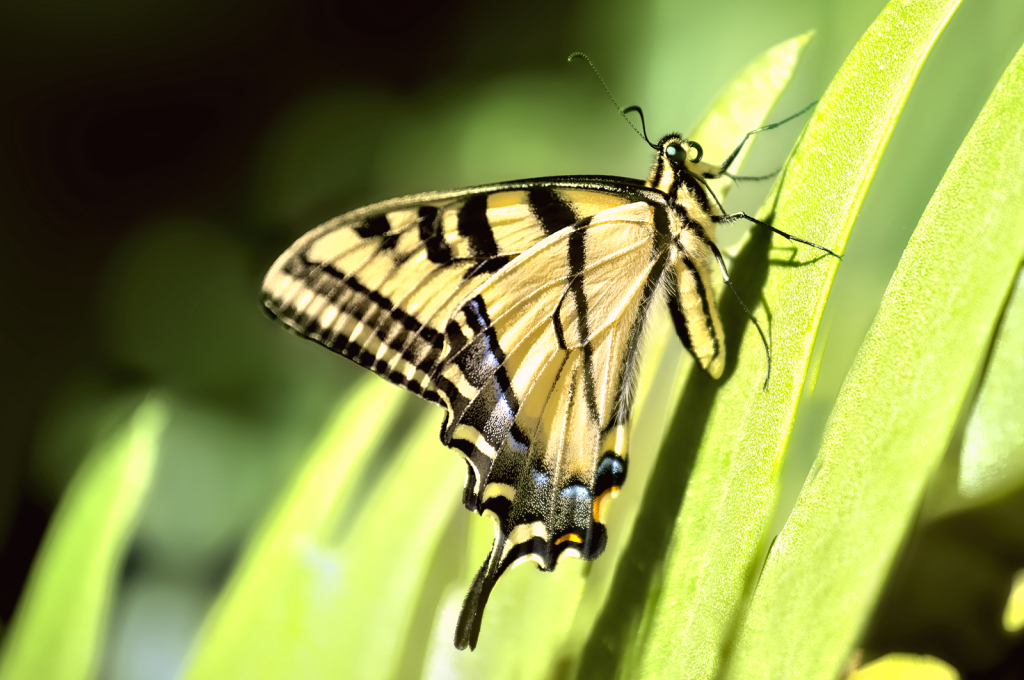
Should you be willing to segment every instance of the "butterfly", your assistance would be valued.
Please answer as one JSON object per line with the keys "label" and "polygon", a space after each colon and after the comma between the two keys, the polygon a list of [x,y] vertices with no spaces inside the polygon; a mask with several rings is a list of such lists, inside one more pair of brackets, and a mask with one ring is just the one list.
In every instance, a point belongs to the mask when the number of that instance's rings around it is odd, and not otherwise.
{"label": "butterfly", "polygon": [[720,166],[704,162],[700,144],[671,133],[653,145],[655,160],[647,181],[611,176],[543,177],[447,191],[422,193],[380,202],[337,216],[301,237],[270,268],[261,288],[266,312],[288,327],[445,409],[440,440],[460,453],[468,466],[462,501],[467,509],[494,519],[495,539],[464,600],[455,636],[456,648],[475,647],[487,599],[501,574],[528,560],[549,571],[566,557],[595,560],[606,546],[606,508],[627,478],[629,430],[644,333],[656,305],[668,304],[678,337],[700,366],[715,379],[722,374],[726,360],[723,332],[715,300],[713,270],[730,280],[714,234],[718,225],[740,219],[750,220],[795,241],[831,251],[778,230],[743,213],[725,213],[706,181],[731,175],[728,171],[751,134],[786,123],[791,118],[750,132]]}

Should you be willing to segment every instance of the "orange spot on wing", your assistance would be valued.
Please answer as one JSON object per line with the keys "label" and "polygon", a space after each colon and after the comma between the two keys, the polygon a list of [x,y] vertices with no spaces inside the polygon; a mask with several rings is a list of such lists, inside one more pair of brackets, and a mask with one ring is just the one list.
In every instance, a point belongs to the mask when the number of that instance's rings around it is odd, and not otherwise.
{"label": "orange spot on wing", "polygon": [[617,495],[620,487],[614,486],[605,491],[594,501],[593,508],[593,512],[594,520],[599,523],[604,523],[604,519],[606,502]]}
{"label": "orange spot on wing", "polygon": [[555,541],[555,546],[565,542],[569,541],[577,543],[583,543],[583,539],[578,535],[573,533],[569,533],[560,537]]}

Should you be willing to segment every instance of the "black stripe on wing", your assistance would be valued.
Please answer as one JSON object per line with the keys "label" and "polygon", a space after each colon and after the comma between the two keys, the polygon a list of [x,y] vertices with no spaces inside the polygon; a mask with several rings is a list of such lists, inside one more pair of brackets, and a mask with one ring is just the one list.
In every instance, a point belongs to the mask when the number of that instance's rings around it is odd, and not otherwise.
{"label": "black stripe on wing", "polygon": [[553,188],[546,186],[539,186],[530,189],[527,194],[530,210],[539,221],[546,234],[550,235],[575,222],[580,217],[575,213],[570,204],[561,197]]}
{"label": "black stripe on wing", "polygon": [[[529,459],[527,450],[511,443],[525,436],[514,428],[493,463],[470,443],[466,455],[478,462],[469,468],[486,470],[481,479],[468,481],[464,500],[471,500],[468,490],[475,483],[482,492],[491,484],[507,485],[515,490],[513,499],[501,493],[490,496],[477,505],[478,512],[491,511],[497,522],[498,530],[491,552],[477,573],[463,603],[456,631],[455,644],[457,648],[476,647],[484,610],[495,583],[512,565],[527,559],[535,561],[542,570],[552,571],[567,550],[583,560],[597,559],[607,544],[607,531],[598,518],[599,507],[606,495],[614,493],[625,481],[629,462],[614,451],[597,449],[594,453],[593,475],[589,480],[573,479],[561,480],[556,488],[556,479],[551,470],[531,464],[525,475],[521,466]],[[610,431],[629,420],[633,397],[634,376],[638,366],[639,346],[651,305],[664,281],[669,254],[664,235],[656,239],[658,254],[655,265],[645,280],[638,311],[626,337],[625,363],[617,373],[617,383],[612,386],[616,408],[605,430]],[[531,526],[539,522],[544,526],[544,536],[530,535],[525,540],[513,542],[518,528]],[[585,380],[592,377],[592,369],[584,362]],[[590,344],[577,350],[585,356]]]}
{"label": "black stripe on wing", "polygon": [[498,257],[498,249],[487,214],[488,193],[482,193],[471,196],[462,206],[459,211],[457,228],[459,233],[466,238],[469,244],[471,255],[486,262]]}
{"label": "black stripe on wing", "polygon": [[[380,338],[389,340],[389,347],[398,350],[401,358],[428,375],[437,364],[442,354],[444,343],[443,335],[393,304],[391,300],[374,290],[364,286],[356,276],[346,275],[329,265],[310,262],[300,254],[293,258],[284,269],[294,276],[314,268],[318,270],[316,282],[308,287],[310,291],[327,299],[329,305],[338,307],[339,311],[367,323],[375,324],[375,334]],[[324,346],[379,374],[390,381],[436,403],[442,403],[439,396],[430,386],[408,380],[401,372],[391,371],[387,363],[375,361],[375,356],[362,350],[364,346],[352,343],[349,335],[343,332],[330,332],[322,335],[313,329],[318,319],[286,307],[282,308],[271,296],[264,294],[264,311],[298,334],[317,341]]]}
{"label": "black stripe on wing", "polygon": [[[495,274],[512,261],[518,253],[500,253],[487,210],[489,196],[503,192],[525,192],[526,207],[539,223],[536,237],[527,230],[519,232],[538,239],[572,224],[577,218],[570,199],[558,192],[572,190],[589,191],[633,201],[663,202],[663,198],[633,179],[602,176],[570,176],[531,179],[458,190],[414,195],[374,204],[334,219],[301,238],[272,267],[265,282],[264,301],[266,311],[294,331],[384,375],[388,379],[436,401],[430,386],[413,382],[376,360],[376,354],[360,343],[380,341],[401,352],[402,359],[430,374],[438,359],[435,329],[401,310],[402,294],[391,300],[379,294],[355,272],[334,267],[335,260],[314,263],[306,256],[319,240],[338,230],[349,229],[375,248],[371,258],[391,256],[398,277],[402,263],[416,251],[395,252],[402,234],[411,228],[418,232],[421,248],[425,249],[430,262],[440,267],[475,262],[464,270],[464,281]],[[343,333],[327,335],[317,325],[317,316],[295,308],[299,296],[283,301],[275,299],[275,292],[266,289],[272,277],[283,273],[302,282],[320,299],[316,310],[333,305],[373,328],[376,339],[352,338]],[[396,230],[388,217],[415,209],[416,223]],[[464,238],[462,250],[470,256],[455,258],[448,238]],[[457,210],[455,232],[445,233],[444,216],[450,210]],[[438,319],[436,331],[441,331],[444,319]],[[340,251],[335,258],[344,259],[348,253]],[[418,285],[419,280],[410,280],[410,285]]]}

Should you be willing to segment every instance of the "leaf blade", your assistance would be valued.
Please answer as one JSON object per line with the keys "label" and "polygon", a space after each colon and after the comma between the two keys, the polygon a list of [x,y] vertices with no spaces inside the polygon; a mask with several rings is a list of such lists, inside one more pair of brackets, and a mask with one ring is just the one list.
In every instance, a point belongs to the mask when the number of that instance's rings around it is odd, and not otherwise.
{"label": "leaf blade", "polygon": [[[649,582],[651,564],[657,558],[643,553],[643,546],[651,543],[649,532],[659,532],[667,520],[652,518],[646,488],[648,482],[658,488],[664,481],[678,476],[679,470],[666,470],[664,460],[674,453],[663,448],[656,462],[639,445],[657,446],[670,423],[672,404],[678,402],[680,393],[693,364],[688,359],[680,363],[681,345],[667,336],[675,334],[667,325],[653,341],[666,346],[664,362],[653,376],[670,370],[676,374],[650,406],[639,410],[634,424],[631,450],[638,452],[631,460],[629,482],[613,505],[609,526],[609,549],[593,567],[575,627],[577,635],[590,633],[577,677],[611,677],[626,667],[644,605],[643,583]],[[761,125],[792,77],[812,34],[808,33],[780,43],[757,57],[721,92],[691,136],[704,146],[705,157],[711,159],[725,158],[746,132]],[[656,490],[655,514],[670,505]],[[729,188],[729,182],[714,187],[721,197]],[[656,478],[647,481],[652,469],[657,470]],[[632,537],[636,531],[638,545]]]}
{"label": "leaf blade", "polygon": [[0,662],[0,679],[9,680],[48,678],[55,680],[80,680],[96,676],[115,584],[151,484],[159,452],[159,439],[168,419],[165,405],[152,396],[139,406],[130,420],[111,439],[96,446],[87,456],[65,492],[50,523],[5,640]]}
{"label": "leaf blade", "polygon": [[880,309],[837,401],[814,469],[766,565],[737,647],[733,677],[770,677],[781,672],[800,677],[829,677],[837,671],[865,622],[920,499],[924,485],[945,451],[961,408],[1024,254],[1024,195],[1019,179],[1024,173],[1024,47],[1005,72],[932,197],[888,287]]}
{"label": "leaf blade", "polygon": [[[738,360],[720,388],[703,375],[694,374],[677,412],[706,418],[706,432],[681,431],[676,438],[675,455],[695,460],[682,508],[674,526],[660,593],[655,593],[650,633],[642,656],[640,677],[660,677],[683,665],[692,677],[712,677],[722,669],[756,574],[757,560],[778,498],[781,464],[807,371],[813,342],[838,263],[830,258],[801,257],[805,266],[767,268],[770,241],[764,233],[754,233],[733,265],[735,286],[748,300],[762,294],[771,313],[772,369],[770,390],[762,394],[764,363],[760,337],[746,330],[741,310],[727,297],[721,303],[723,325],[734,330],[728,353],[740,346]],[[880,157],[925,56],[959,2],[925,3],[895,0],[889,4],[854,49],[818,105],[783,176],[774,205],[774,224],[777,228],[841,252]],[[876,106],[860,109],[854,94],[872,92]]]}
{"label": "leaf blade", "polygon": [[[379,509],[360,516],[343,539],[335,535],[340,522],[355,511],[350,500],[358,491],[370,458],[386,438],[407,395],[377,377],[368,377],[354,393],[345,396],[306,460],[259,531],[206,620],[184,678],[272,678],[288,676],[335,678],[340,669],[360,668],[361,677],[388,677],[390,666],[379,658],[398,664],[397,644],[402,640],[401,632],[383,632],[378,625],[364,625],[376,614],[399,627],[410,618],[417,602],[411,595],[397,600],[384,591],[381,606],[374,610],[363,594],[379,591],[380,580],[395,576],[385,567],[372,571],[378,563],[359,556],[380,532],[379,522],[392,519],[387,511],[404,479],[411,476],[435,493],[424,495],[423,507],[436,509],[439,496],[448,507],[456,491],[447,484],[429,485],[433,475],[451,473],[453,466],[435,465],[430,450],[408,465],[427,429],[436,434],[436,422],[426,417],[404,441],[399,453],[375,485],[364,507]],[[424,556],[445,525],[439,521],[433,529],[421,531],[420,539],[402,543],[418,556],[396,564],[411,568],[398,589],[414,587],[429,561]],[[424,528],[415,522],[410,522],[408,532]],[[378,655],[381,644],[391,652]],[[392,537],[401,535],[402,528],[394,530]]]}
{"label": "leaf blade", "polygon": [[974,502],[982,501],[1019,486],[1024,482],[1024,421],[1019,416],[1024,410],[1020,386],[1024,383],[1024,354],[1020,350],[1024,345],[1024,273],[1018,273],[1017,282],[1004,310],[987,368],[965,429],[958,484],[960,494]]}

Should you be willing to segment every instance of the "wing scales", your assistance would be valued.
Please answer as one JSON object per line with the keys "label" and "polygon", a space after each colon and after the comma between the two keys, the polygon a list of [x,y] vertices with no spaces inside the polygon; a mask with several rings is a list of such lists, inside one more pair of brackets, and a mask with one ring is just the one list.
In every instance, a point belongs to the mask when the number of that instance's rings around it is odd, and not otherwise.
{"label": "wing scales", "polygon": [[[391,380],[436,402],[440,399],[430,378],[443,353],[446,322],[469,292],[552,232],[567,226],[597,208],[629,203],[629,199],[608,190],[535,186],[522,189],[499,186],[471,190],[419,195],[378,204],[332,219],[306,235],[281,256],[268,273],[263,285],[264,303],[269,313],[298,333],[352,359]],[[543,206],[562,205],[561,218]]]}
{"label": "wing scales", "polygon": [[468,465],[464,504],[495,519],[497,539],[466,600],[459,625],[458,644],[475,645],[484,604],[497,578],[512,565],[531,560],[550,571],[564,555],[593,560],[604,548],[603,508],[625,478],[627,430],[639,339],[651,303],[665,279],[668,238],[657,225],[665,220],[664,207],[629,192],[544,184],[420,196],[373,206],[332,220],[296,242],[272,267],[263,284],[266,310],[293,329],[448,409],[441,439],[464,455]]}
{"label": "wing scales", "polygon": [[[483,608],[495,582],[508,568],[529,560],[550,571],[563,556],[595,559],[605,547],[606,535],[602,522],[605,501],[624,481],[627,463],[626,442],[638,343],[651,303],[667,279],[668,243],[653,227],[652,206],[642,203],[610,209],[547,238],[479,287],[448,324],[452,351],[441,365],[437,383],[451,415],[442,437],[466,456],[470,468],[464,497],[467,507],[491,516],[497,524],[496,540],[465,601],[456,638],[457,646],[474,646]],[[582,237],[582,257],[572,256],[572,241]]]}
{"label": "wing scales", "polygon": [[[449,323],[446,334],[448,352],[435,382],[450,414],[442,438],[449,445],[457,427],[469,425],[481,433],[487,430],[498,432],[481,413],[490,414],[492,408],[505,427],[497,441],[492,438],[476,448],[485,454],[499,445],[510,424],[504,414],[518,402],[522,391],[509,390],[509,372],[502,368],[506,356],[528,338],[533,352],[545,352],[582,347],[605,328],[620,321],[627,307],[636,303],[637,293],[657,260],[652,254],[657,238],[650,226],[651,207],[641,202],[608,210],[548,237],[489,279],[460,308]],[[572,242],[582,240],[585,254],[577,265],[571,261]],[[592,376],[585,390],[592,410],[596,407]],[[581,292],[568,305],[564,302],[575,287]],[[583,353],[593,376],[590,351]],[[474,412],[468,411],[478,398],[486,406],[476,405]],[[536,334],[548,326],[553,335]],[[585,302],[593,291],[596,305]],[[489,462],[480,459],[477,464],[486,468]],[[606,294],[617,287],[617,296]],[[566,328],[572,332],[567,345]]]}

